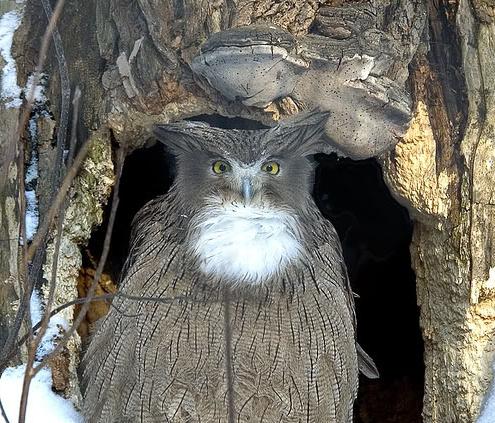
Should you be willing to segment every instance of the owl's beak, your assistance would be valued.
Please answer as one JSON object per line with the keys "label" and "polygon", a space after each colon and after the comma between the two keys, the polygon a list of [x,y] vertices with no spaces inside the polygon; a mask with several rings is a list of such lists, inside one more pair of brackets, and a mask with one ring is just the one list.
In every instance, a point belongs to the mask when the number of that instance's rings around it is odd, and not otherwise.
{"label": "owl's beak", "polygon": [[251,199],[253,195],[253,190],[252,181],[248,178],[244,178],[242,181],[242,194],[245,201],[245,202],[249,202]]}

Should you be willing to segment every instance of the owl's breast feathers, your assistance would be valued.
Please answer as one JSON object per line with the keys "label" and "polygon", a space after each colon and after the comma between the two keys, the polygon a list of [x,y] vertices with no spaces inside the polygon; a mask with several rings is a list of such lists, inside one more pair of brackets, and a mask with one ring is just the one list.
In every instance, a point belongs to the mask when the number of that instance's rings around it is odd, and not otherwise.
{"label": "owl's breast feathers", "polygon": [[297,217],[285,210],[265,207],[259,207],[234,203],[207,206],[191,221],[187,246],[198,260],[200,270],[207,275],[211,275],[227,281],[232,285],[245,284],[259,284],[280,272],[290,264],[294,265],[304,253],[303,249],[301,229]]}
{"label": "owl's breast feathers", "polygon": [[[84,359],[85,415],[89,422],[145,422],[170,421],[175,423],[228,422],[228,392],[232,392],[235,422],[265,422],[350,423],[357,390],[358,374],[352,296],[349,291],[336,238],[308,253],[310,260],[297,260],[300,246],[283,224],[288,218],[268,214],[264,217],[244,210],[246,222],[212,215],[205,233],[214,233],[227,244],[231,241],[229,237],[247,237],[254,256],[249,259],[259,272],[275,263],[274,259],[255,255],[268,245],[276,247],[279,260],[289,260],[282,270],[274,273],[271,284],[230,286],[230,338],[226,337],[224,289],[214,289],[215,276],[208,277],[195,266],[196,261],[186,247],[187,237],[181,236],[178,227],[184,227],[185,219],[167,209],[149,209],[143,216],[148,218],[145,232],[141,222],[137,225],[130,259],[120,292],[147,299],[140,302],[117,296],[115,305],[102,323]],[[237,260],[234,243],[221,262]],[[206,252],[219,248],[214,239],[204,241]],[[228,382],[227,363],[231,364],[232,386]],[[241,230],[253,231],[250,236],[239,234]],[[229,235],[225,227],[238,232]],[[229,361],[225,356],[230,349]]]}

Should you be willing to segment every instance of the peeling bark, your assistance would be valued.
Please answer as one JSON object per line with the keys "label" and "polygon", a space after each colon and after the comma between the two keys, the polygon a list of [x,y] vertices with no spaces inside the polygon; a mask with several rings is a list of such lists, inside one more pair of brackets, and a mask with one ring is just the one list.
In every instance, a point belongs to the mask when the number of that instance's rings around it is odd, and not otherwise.
{"label": "peeling bark", "polygon": [[417,219],[411,250],[417,281],[418,301],[421,307],[421,322],[425,344],[425,395],[423,416],[425,422],[473,422],[478,414],[484,394],[492,377],[491,365],[495,356],[495,290],[491,287],[489,271],[495,264],[493,242],[495,236],[493,202],[495,190],[493,165],[495,156],[494,101],[495,74],[493,68],[495,29],[493,20],[487,20],[487,4],[482,2],[470,2],[462,0],[457,4],[440,1],[431,3],[429,20],[431,41],[429,54],[418,55],[413,66],[413,90],[416,95],[416,106],[413,120],[408,133],[383,163],[390,186],[401,201],[407,205]]}

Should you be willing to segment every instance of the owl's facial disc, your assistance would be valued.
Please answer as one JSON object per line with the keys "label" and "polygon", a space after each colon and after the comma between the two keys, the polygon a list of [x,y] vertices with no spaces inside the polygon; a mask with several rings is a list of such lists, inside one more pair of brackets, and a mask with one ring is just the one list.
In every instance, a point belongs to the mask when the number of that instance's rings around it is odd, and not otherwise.
{"label": "owl's facial disc", "polygon": [[281,185],[281,179],[289,168],[287,162],[282,159],[268,158],[249,163],[224,158],[214,157],[209,164],[210,178],[203,193],[203,206],[191,222],[188,243],[191,252],[197,257],[202,271],[206,274],[216,276],[234,283],[259,284],[282,271],[285,267],[298,260],[303,253],[302,238],[298,215],[295,211],[277,190]]}
{"label": "owl's facial disc", "polygon": [[271,160],[265,161],[263,160],[248,164],[235,161],[228,161],[225,159],[218,159],[212,163],[211,171],[221,188],[218,192],[223,196],[222,200],[227,201],[241,202],[246,205],[250,204],[259,206],[263,206],[263,192],[267,183],[274,182],[273,180],[279,174],[281,166],[277,161]]}

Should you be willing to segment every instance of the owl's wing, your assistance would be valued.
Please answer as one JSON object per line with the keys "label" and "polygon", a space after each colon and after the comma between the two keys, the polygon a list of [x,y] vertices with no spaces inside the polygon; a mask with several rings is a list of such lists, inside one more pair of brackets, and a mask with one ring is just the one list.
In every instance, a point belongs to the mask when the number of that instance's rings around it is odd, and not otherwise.
{"label": "owl's wing", "polygon": [[163,217],[162,205],[165,201],[164,198],[168,195],[162,195],[152,200],[137,212],[132,221],[130,237],[130,242],[128,255],[121,272],[121,279],[120,284],[124,280],[130,268],[142,254],[144,246],[143,245],[149,237],[149,234],[153,228]]}
{"label": "owl's wing", "polygon": [[[330,250],[334,250],[330,254],[331,255],[335,254],[340,267],[342,277],[340,281],[341,286],[344,291],[347,301],[347,305],[353,317],[353,323],[355,328],[357,323],[356,320],[354,300],[354,294],[351,287],[346,265],[343,258],[342,248],[336,230],[330,222],[326,221],[326,227],[328,239],[328,243],[326,243],[320,248],[324,251],[323,254],[328,255]],[[373,360],[356,341],[356,350],[358,361],[358,366],[360,373],[370,379],[375,379],[379,378],[379,372],[376,365]]]}
{"label": "owl's wing", "polygon": [[[356,349],[358,360],[358,367],[360,372],[365,376],[370,379],[375,379],[379,378],[379,372],[376,365],[373,360],[356,341]],[[352,308],[354,313],[354,325],[357,325],[354,307],[354,297],[355,295],[352,291],[348,275],[347,268],[342,257],[342,273],[346,282],[345,286],[347,287],[348,297],[349,304],[352,304]],[[340,252],[341,256],[342,254],[341,250]]]}
{"label": "owl's wing", "polygon": [[[119,288],[119,295],[114,298],[110,312],[97,323],[98,327],[80,365],[81,386],[84,397],[83,415],[88,423],[141,421],[146,423],[156,421],[149,417],[136,415],[142,408],[139,404],[141,392],[138,382],[143,370],[138,356],[143,339],[143,319],[152,314],[148,309],[157,307],[158,302],[134,300],[140,297],[144,298],[154,296],[143,288],[155,282],[164,265],[159,260],[163,257],[163,262],[169,264],[172,259],[168,260],[171,250],[175,245],[173,239],[169,238],[164,242],[164,227],[168,222],[164,217],[169,211],[160,206],[164,198],[159,198],[147,204],[137,215],[134,222],[130,250]],[[153,391],[147,388],[146,394]],[[125,297],[130,294],[133,298]],[[161,421],[167,421],[164,417]]]}
{"label": "owl's wing", "polygon": [[365,376],[370,379],[376,379],[380,377],[379,372],[372,358],[364,351],[360,345],[356,341],[356,349],[358,357],[358,367],[360,372]]}

